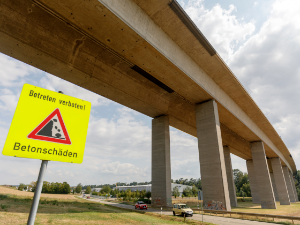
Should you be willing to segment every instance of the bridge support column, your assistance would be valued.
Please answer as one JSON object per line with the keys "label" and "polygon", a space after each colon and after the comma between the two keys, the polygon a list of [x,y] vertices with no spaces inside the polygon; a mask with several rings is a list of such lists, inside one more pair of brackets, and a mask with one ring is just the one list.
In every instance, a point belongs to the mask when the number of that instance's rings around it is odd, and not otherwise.
{"label": "bridge support column", "polygon": [[224,155],[221,135],[219,118],[217,104],[213,99],[209,101],[196,106],[196,119],[197,131],[199,154],[200,165],[200,169],[202,184],[204,202],[204,209],[223,210],[231,211],[226,171],[224,159]]}
{"label": "bridge support column", "polygon": [[169,117],[165,116],[161,116],[152,120],[152,191],[152,200],[151,204],[159,207],[163,206],[167,206],[172,207],[171,184],[171,174],[170,151],[170,146],[169,123]]}
{"label": "bridge support column", "polygon": [[248,172],[248,176],[249,180],[251,193],[252,197],[252,201],[254,204],[258,204],[260,203],[259,192],[258,186],[257,184],[256,177],[253,164],[253,160],[247,160],[246,163]]}
{"label": "bridge support column", "polygon": [[228,186],[230,201],[231,207],[238,207],[236,195],[236,191],[233,174],[232,165],[231,161],[230,150],[228,146],[224,146],[223,148],[224,152],[224,156],[225,160],[226,171]]}
{"label": "bridge support column", "polygon": [[294,193],[295,198],[295,202],[298,202],[299,201],[297,192],[295,184],[293,177],[293,175],[291,171],[289,171],[292,185]]}
{"label": "bridge support column", "polygon": [[272,158],[271,161],[272,167],[275,183],[275,185],[280,203],[280,205],[290,205],[290,200],[287,188],[286,183],[283,172],[281,162],[279,158]]}
{"label": "bridge support column", "polygon": [[282,166],[283,173],[285,178],[287,188],[289,196],[290,202],[295,202],[296,198],[295,197],[294,190],[292,186],[292,183],[290,178],[290,174],[287,166]]}
{"label": "bridge support column", "polygon": [[270,172],[270,176],[272,184],[274,194],[275,200],[276,201],[281,201],[279,199],[277,190],[275,181],[273,172]]}
{"label": "bridge support column", "polygon": [[260,203],[262,208],[271,209],[276,209],[276,204],[274,194],[270,177],[269,170],[267,163],[265,151],[263,142],[260,141],[251,143],[251,150],[254,168],[256,180],[258,186],[260,199]]}

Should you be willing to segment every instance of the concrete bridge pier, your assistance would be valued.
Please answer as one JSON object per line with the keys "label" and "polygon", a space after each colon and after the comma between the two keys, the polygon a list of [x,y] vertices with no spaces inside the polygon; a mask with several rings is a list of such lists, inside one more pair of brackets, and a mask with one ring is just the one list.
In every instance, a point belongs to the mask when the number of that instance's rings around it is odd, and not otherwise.
{"label": "concrete bridge pier", "polygon": [[247,160],[246,163],[248,172],[248,176],[249,180],[251,193],[252,197],[252,202],[256,204],[260,204],[259,190],[258,187],[255,174],[253,163],[253,160]]}
{"label": "concrete bridge pier", "polygon": [[225,160],[226,171],[228,186],[230,201],[231,207],[238,207],[236,195],[236,191],[233,174],[232,165],[231,161],[230,150],[228,146],[224,146],[223,148],[224,152],[224,156]]}
{"label": "concrete bridge pier", "polygon": [[290,202],[295,202],[296,200],[294,190],[292,184],[293,186],[292,180],[291,180],[289,171],[287,166],[282,166],[283,173],[285,178],[287,188],[290,200]]}
{"label": "concrete bridge pier", "polygon": [[170,145],[169,122],[169,116],[161,116],[152,120],[152,194],[151,196],[152,200],[151,205],[158,207],[165,206],[172,207],[171,182],[171,174],[170,151]]}
{"label": "concrete bridge pier", "polygon": [[274,195],[276,203],[277,201],[281,201],[279,199],[278,192],[276,186],[275,180],[273,172],[270,172],[270,176],[272,184],[273,190]]}
{"label": "concrete bridge pier", "polygon": [[251,150],[256,180],[258,186],[260,199],[260,203],[262,208],[271,209],[276,209],[276,204],[272,185],[268,166],[266,158],[265,150],[264,149],[264,145],[262,141],[257,141],[259,142],[252,142],[251,145]]}
{"label": "concrete bridge pier", "polygon": [[289,197],[287,188],[286,183],[283,172],[281,162],[279,158],[274,158],[270,159],[272,167],[274,177],[275,185],[273,185],[275,190],[276,187],[278,197],[280,202],[280,205],[290,205],[290,199]]}
{"label": "concrete bridge pier", "polygon": [[200,166],[200,170],[202,182],[203,198],[204,198],[203,203],[205,209],[222,210],[231,211],[230,201],[228,187],[223,148],[221,134],[218,110],[215,100],[209,100],[209,101],[196,105],[196,121],[198,142]]}
{"label": "concrete bridge pier", "polygon": [[295,184],[293,177],[293,175],[291,171],[289,171],[292,185],[294,193],[295,198],[295,202],[298,202],[299,201],[297,192]]}

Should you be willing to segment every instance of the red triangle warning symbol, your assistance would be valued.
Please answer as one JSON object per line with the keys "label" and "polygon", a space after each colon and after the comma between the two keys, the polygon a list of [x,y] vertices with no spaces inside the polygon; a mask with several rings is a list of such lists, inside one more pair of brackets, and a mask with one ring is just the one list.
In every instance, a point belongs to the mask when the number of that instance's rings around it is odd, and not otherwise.
{"label": "red triangle warning symbol", "polygon": [[27,137],[31,139],[46,141],[51,142],[70,145],[71,144],[71,140],[70,139],[63,120],[59,109],[57,108],[40,124],[30,133]]}

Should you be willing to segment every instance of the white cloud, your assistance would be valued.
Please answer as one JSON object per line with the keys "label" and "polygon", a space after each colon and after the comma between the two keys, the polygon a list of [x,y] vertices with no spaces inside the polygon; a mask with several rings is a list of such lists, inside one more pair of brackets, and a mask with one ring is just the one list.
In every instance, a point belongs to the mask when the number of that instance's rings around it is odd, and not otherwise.
{"label": "white cloud", "polygon": [[237,19],[233,12],[238,10],[234,5],[230,5],[228,10],[224,9],[218,4],[217,4],[210,10],[205,9],[204,5],[202,0],[190,0],[187,4],[183,4],[183,7],[194,22],[199,28],[213,46],[226,62],[229,58],[234,52],[237,47],[246,40],[246,38],[254,32],[255,28],[254,22],[245,23],[242,19]]}
{"label": "white cloud", "polygon": [[12,92],[9,94],[0,95],[0,110],[6,110],[4,111],[14,112],[16,108],[19,98],[19,95],[14,95]]}
{"label": "white cloud", "polygon": [[5,55],[1,54],[0,55],[0,75],[1,79],[0,86],[5,87],[22,86],[25,81],[25,77],[31,74],[38,72],[38,69],[37,69],[26,64],[11,58]]}
{"label": "white cloud", "polygon": [[[300,2],[290,1],[275,1],[271,15],[258,33],[252,37],[255,27],[253,22],[247,23],[236,18],[234,14],[237,8],[232,5],[227,9],[222,9],[220,5],[216,5],[210,10],[205,9],[201,1],[193,0],[183,6],[204,34],[230,66],[274,125],[290,149],[295,159],[300,159],[299,148],[300,144],[297,138],[300,134],[299,117],[300,108],[298,104],[300,69],[298,61],[300,49],[299,18]],[[93,106],[106,106],[111,117],[98,118],[95,113],[91,115],[84,160],[82,165],[56,162],[49,162],[45,180],[52,182],[61,182],[66,181],[74,185],[80,182],[86,184],[94,184],[137,181],[149,181],[151,177],[151,127],[147,126],[148,118],[139,119],[139,113],[124,107],[116,109],[111,108],[111,101],[51,75],[45,74],[36,79],[31,76],[36,71],[31,67],[0,54],[0,68],[1,86],[6,87],[0,91],[0,107],[11,113],[15,106],[18,96],[14,87],[19,87],[27,80],[48,89],[55,91],[61,90],[68,95],[91,101]],[[199,157],[197,143],[197,139],[175,129],[171,129],[171,156],[172,178],[199,178],[200,172]],[[36,160],[22,159],[0,156],[0,164],[1,182],[13,184],[17,184],[21,182],[28,183],[37,177],[40,161]],[[233,167],[246,172],[245,161],[232,155]],[[6,137],[7,129],[0,126],[0,142],[3,146]],[[1,114],[0,125],[5,124],[3,115]],[[7,74],[12,74],[11,78]]]}
{"label": "white cloud", "polygon": [[300,2],[291,0],[277,0],[273,5],[271,13],[259,32],[247,40],[241,48],[230,57],[228,64],[269,119],[292,153],[298,168],[300,166],[299,161],[300,157],[299,155],[300,143],[298,138],[300,135],[300,127],[299,123],[300,113],[300,105],[298,104],[300,93],[300,66],[299,62],[300,54],[300,17],[299,13],[300,9]]}

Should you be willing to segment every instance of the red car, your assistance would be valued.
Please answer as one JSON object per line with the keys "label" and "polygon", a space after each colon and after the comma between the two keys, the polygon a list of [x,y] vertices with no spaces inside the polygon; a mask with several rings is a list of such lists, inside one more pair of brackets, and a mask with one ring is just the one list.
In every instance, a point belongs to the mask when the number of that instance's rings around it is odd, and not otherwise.
{"label": "red car", "polygon": [[142,209],[140,210],[145,209],[147,210],[147,204],[146,204],[142,201],[138,201],[135,205],[135,209]]}

